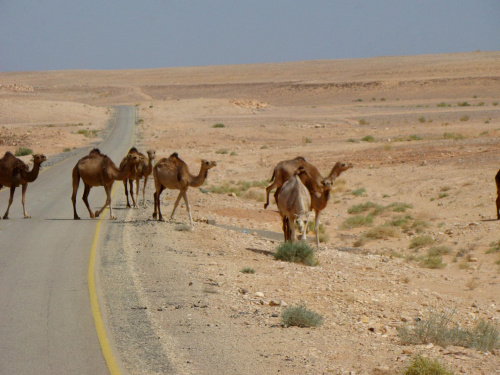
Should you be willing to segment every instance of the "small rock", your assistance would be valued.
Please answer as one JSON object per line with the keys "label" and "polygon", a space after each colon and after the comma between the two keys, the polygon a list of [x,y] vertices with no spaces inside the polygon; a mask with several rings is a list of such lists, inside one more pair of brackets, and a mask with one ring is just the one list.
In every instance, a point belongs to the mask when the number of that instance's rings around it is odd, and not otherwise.
{"label": "small rock", "polygon": [[474,263],[478,262],[478,258],[474,257],[472,257],[467,261]]}
{"label": "small rock", "polygon": [[255,295],[257,297],[262,298],[264,297],[264,293],[260,292],[256,292]]}

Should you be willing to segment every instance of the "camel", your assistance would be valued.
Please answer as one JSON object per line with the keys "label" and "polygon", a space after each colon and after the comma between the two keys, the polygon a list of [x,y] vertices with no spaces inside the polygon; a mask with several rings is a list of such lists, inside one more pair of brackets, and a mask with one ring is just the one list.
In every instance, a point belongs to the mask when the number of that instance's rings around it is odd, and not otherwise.
{"label": "camel", "polygon": [[495,179],[497,190],[496,209],[497,211],[497,219],[500,220],[500,170],[496,173]]}
{"label": "camel", "polygon": [[[83,200],[89,212],[91,218],[99,217],[106,207],[109,206],[111,219],[116,219],[113,213],[111,203],[111,189],[115,180],[123,180],[127,178],[136,167],[139,160],[138,156],[134,154],[127,155],[126,162],[121,168],[117,168],[111,159],[107,156],[101,153],[98,149],[94,149],[86,156],[80,159],[75,166],[72,173],[72,179],[73,187],[72,200],[75,220],[80,219],[76,210],[76,196],[81,177],[84,184]],[[88,202],[88,197],[91,187],[103,186],[107,196],[106,202],[102,208],[93,213]]]}
{"label": "camel", "polygon": [[[145,192],[146,187],[148,179],[152,172],[153,168],[153,164],[155,156],[155,151],[151,150],[146,151],[148,155],[147,157],[142,153],[141,153],[134,147],[129,150],[129,154],[132,153],[136,154],[140,158],[136,169],[129,177],[129,178],[123,181],[125,190],[125,194],[127,199],[127,207],[131,208],[128,196],[127,181],[128,181],[130,188],[130,193],[132,200],[134,208],[137,208],[138,197],[139,191],[139,182],[142,177],[144,177],[143,194],[143,207],[146,207]],[[134,200],[133,183],[134,179],[136,182],[136,195]],[[125,162],[126,164],[126,157],[121,162],[120,166],[121,168]]]}
{"label": "camel", "polygon": [[218,165],[215,161],[202,160],[200,170],[197,176],[190,174],[187,164],[179,158],[177,153],[174,153],[167,158],[163,158],[153,167],[153,174],[155,183],[154,204],[154,209],[153,218],[158,218],[159,221],[164,221],[160,207],[160,196],[165,188],[180,190],[174,205],[170,218],[172,220],[176,209],[181,198],[183,198],[187,209],[191,226],[193,226],[193,222],[190,208],[187,197],[187,191],[188,187],[198,187],[202,185],[206,179],[208,174],[208,170]]}
{"label": "camel", "polygon": [[343,172],[353,167],[352,163],[347,163],[338,162],[335,164],[327,177],[323,178],[316,167],[309,163],[301,156],[294,159],[281,162],[276,165],[271,180],[272,182],[266,189],[267,200],[264,206],[265,209],[269,204],[269,194],[272,189],[276,187],[275,198],[277,202],[283,183],[293,175],[298,168],[303,168],[308,172],[300,174],[300,178],[311,194],[311,210],[315,210],[315,221],[316,243],[319,248],[319,219],[321,211],[326,207],[332,186],[336,178]]}
{"label": "camel", "polygon": [[39,173],[41,164],[48,159],[42,154],[37,154],[33,155],[33,167],[31,171],[28,170],[28,166],[20,159],[16,158],[12,153],[6,152],[4,156],[0,161],[0,190],[3,186],[10,187],[10,196],[8,206],[3,218],[4,219],[8,219],[9,210],[13,200],[15,190],[20,184],[22,187],[22,201],[24,218],[30,218],[26,210],[25,203],[25,199],[28,183],[35,181]]}
{"label": "camel", "polygon": [[280,193],[278,197],[277,203],[280,214],[282,218],[285,241],[295,242],[296,238],[295,233],[295,225],[296,223],[301,234],[301,240],[306,240],[307,228],[310,214],[311,198],[309,191],[300,179],[299,175],[308,172],[303,168],[299,168],[292,177],[291,177],[282,185]]}

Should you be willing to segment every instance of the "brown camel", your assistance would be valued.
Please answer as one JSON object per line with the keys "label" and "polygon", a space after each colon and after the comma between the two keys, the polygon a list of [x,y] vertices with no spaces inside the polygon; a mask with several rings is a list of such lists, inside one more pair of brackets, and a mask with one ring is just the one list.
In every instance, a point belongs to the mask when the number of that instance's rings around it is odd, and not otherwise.
{"label": "brown camel", "polygon": [[277,203],[280,214],[282,218],[285,241],[295,242],[295,224],[297,224],[299,232],[301,233],[301,240],[306,240],[307,228],[310,214],[311,198],[309,191],[300,179],[299,174],[306,173],[308,172],[303,168],[300,169],[282,185],[280,193],[278,197]]}
{"label": "brown camel", "polygon": [[3,186],[10,187],[10,196],[8,206],[3,218],[4,219],[8,219],[9,210],[13,200],[15,190],[20,184],[22,187],[22,201],[24,218],[30,218],[25,207],[25,197],[28,184],[36,180],[38,176],[41,164],[47,159],[43,154],[37,154],[33,155],[33,167],[31,171],[29,171],[28,167],[22,160],[17,158],[11,152],[6,152],[4,156],[0,161],[0,190]]}
{"label": "brown camel", "polygon": [[276,187],[275,200],[277,201],[282,186],[285,181],[293,175],[298,168],[303,168],[308,172],[300,174],[300,178],[311,194],[311,210],[315,210],[315,221],[316,243],[319,248],[319,219],[321,211],[325,208],[329,199],[330,191],[335,180],[341,173],[353,167],[351,163],[348,164],[339,162],[336,163],[327,177],[323,178],[316,167],[309,163],[302,157],[297,158],[278,163],[274,170],[271,185],[266,187],[267,201],[263,208],[266,208],[269,203],[269,194],[272,189]]}
{"label": "brown camel", "polygon": [[176,209],[181,198],[183,198],[188,212],[191,226],[193,226],[193,222],[187,196],[187,191],[188,187],[198,187],[202,185],[206,179],[208,174],[208,170],[218,165],[215,161],[210,161],[202,160],[200,170],[197,176],[190,174],[187,164],[179,158],[177,153],[173,153],[170,157],[159,160],[153,169],[153,174],[155,183],[154,204],[154,209],[153,218],[156,219],[158,214],[158,220],[163,221],[160,205],[160,196],[164,188],[180,190],[176,200],[174,206],[170,219],[172,220]]}
{"label": "brown camel", "polygon": [[497,211],[497,219],[500,220],[500,170],[496,173],[495,179],[497,190],[496,209]]}
{"label": "brown camel", "polygon": [[[145,192],[146,187],[148,179],[151,174],[153,169],[153,165],[155,157],[155,150],[147,150],[148,157],[138,151],[134,146],[128,153],[135,153],[139,158],[139,162],[137,165],[136,172],[135,172],[129,176],[128,180],[130,188],[130,193],[133,203],[133,207],[137,208],[139,189],[139,183],[140,179],[144,177],[143,194],[143,207],[146,207]],[[129,201],[128,197],[127,180],[123,180],[124,184],[125,192],[127,199],[127,207],[131,207]],[[134,200],[133,189],[133,183],[134,179],[136,182],[136,195]],[[122,161],[120,165],[121,167],[125,161],[126,163],[126,156]]]}
{"label": "brown camel", "polygon": [[[76,196],[81,177],[84,184],[83,200],[89,212],[91,218],[99,217],[106,207],[109,206],[111,219],[117,219],[113,214],[111,203],[111,189],[115,180],[123,180],[127,178],[135,168],[139,160],[136,154],[131,154],[127,155],[127,161],[121,168],[117,168],[111,159],[107,156],[101,153],[98,149],[94,149],[86,156],[80,159],[75,166],[72,173],[73,188],[72,199],[74,214],[74,219],[80,219],[76,210]],[[105,190],[107,197],[105,204],[101,209],[93,213],[88,202],[88,197],[91,187],[103,186]]]}

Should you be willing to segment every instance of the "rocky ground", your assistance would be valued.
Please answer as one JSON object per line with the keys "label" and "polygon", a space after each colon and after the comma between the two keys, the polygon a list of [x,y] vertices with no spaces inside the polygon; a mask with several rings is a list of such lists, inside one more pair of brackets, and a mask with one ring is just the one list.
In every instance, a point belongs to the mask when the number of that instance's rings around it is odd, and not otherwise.
{"label": "rocky ground", "polygon": [[[107,71],[84,75],[72,72],[0,74],[0,115],[0,152],[23,145],[50,155],[91,144],[104,131],[110,103],[136,105],[138,116],[137,145],[141,150],[156,149],[157,160],[176,151],[197,175],[201,158],[218,162],[203,186],[187,191],[196,224],[191,230],[184,205],[179,207],[173,222],[158,222],[151,220],[153,183],[150,178],[147,195],[149,208],[118,210],[127,280],[135,297],[122,301],[123,313],[137,314],[153,331],[140,345],[167,357],[165,366],[130,343],[134,340],[112,322],[119,321],[120,311],[114,311],[110,324],[123,366],[129,373],[230,374],[272,373],[301,374],[395,374],[418,354],[437,359],[458,374],[495,374],[500,367],[500,352],[431,344],[403,345],[397,328],[428,318],[432,312],[454,312],[452,321],[467,329],[482,319],[498,326],[500,317],[499,251],[487,253],[492,243],[499,241],[495,208],[496,190],[493,178],[498,170],[500,103],[499,53],[474,53],[468,54],[385,58],[361,60],[135,71],[125,75]],[[331,199],[322,217],[324,232],[316,256],[320,265],[312,267],[275,260],[272,255],[280,241],[280,222],[275,203],[263,210],[264,188],[277,162],[302,155],[325,175],[337,160],[355,164],[336,181]],[[323,324],[316,328],[282,327],[281,320],[283,310],[299,304],[323,316]],[[426,269],[429,250],[440,246],[444,268]],[[162,193],[163,213],[168,219],[177,191]],[[354,217],[364,218],[371,212],[373,222],[354,225]],[[121,185],[114,196],[120,209],[124,203]],[[372,203],[375,207],[359,213],[349,212]],[[424,235],[431,240],[419,247],[413,247]],[[241,273],[244,268],[254,269],[254,274]],[[113,298],[106,305],[113,309]]]}

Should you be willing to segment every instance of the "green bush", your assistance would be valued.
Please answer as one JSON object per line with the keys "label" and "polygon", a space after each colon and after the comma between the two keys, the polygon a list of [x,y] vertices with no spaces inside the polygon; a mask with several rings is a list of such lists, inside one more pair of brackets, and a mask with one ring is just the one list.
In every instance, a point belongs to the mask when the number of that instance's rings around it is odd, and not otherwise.
{"label": "green bush", "polygon": [[369,135],[366,136],[361,139],[361,141],[368,142],[374,142],[375,140],[375,138],[373,136]]}
{"label": "green bush", "polygon": [[255,274],[255,270],[251,268],[247,267],[243,268],[240,272],[242,273],[251,274]]}
{"label": "green bush", "polygon": [[308,309],[303,304],[298,306],[291,306],[287,308],[283,311],[282,318],[282,322],[284,326],[295,326],[303,328],[306,327],[317,327],[321,325],[323,321],[323,317],[319,314]]}
{"label": "green bush", "polygon": [[276,252],[273,254],[276,260],[280,260],[297,263],[302,263],[309,266],[315,266],[319,264],[319,263],[315,257],[315,252],[313,248],[303,241],[297,241],[293,243],[288,241],[282,243],[276,248]]}
{"label": "green bush", "polygon": [[213,128],[225,128],[225,124],[221,123],[215,123],[217,124],[213,124],[212,127]]}
{"label": "green bush", "polygon": [[417,355],[407,367],[402,370],[402,375],[453,375],[453,372],[448,370],[437,360],[433,360]]}
{"label": "green bush", "polygon": [[33,154],[33,150],[28,148],[23,147],[19,147],[15,152],[15,156],[20,156],[31,155]]}

